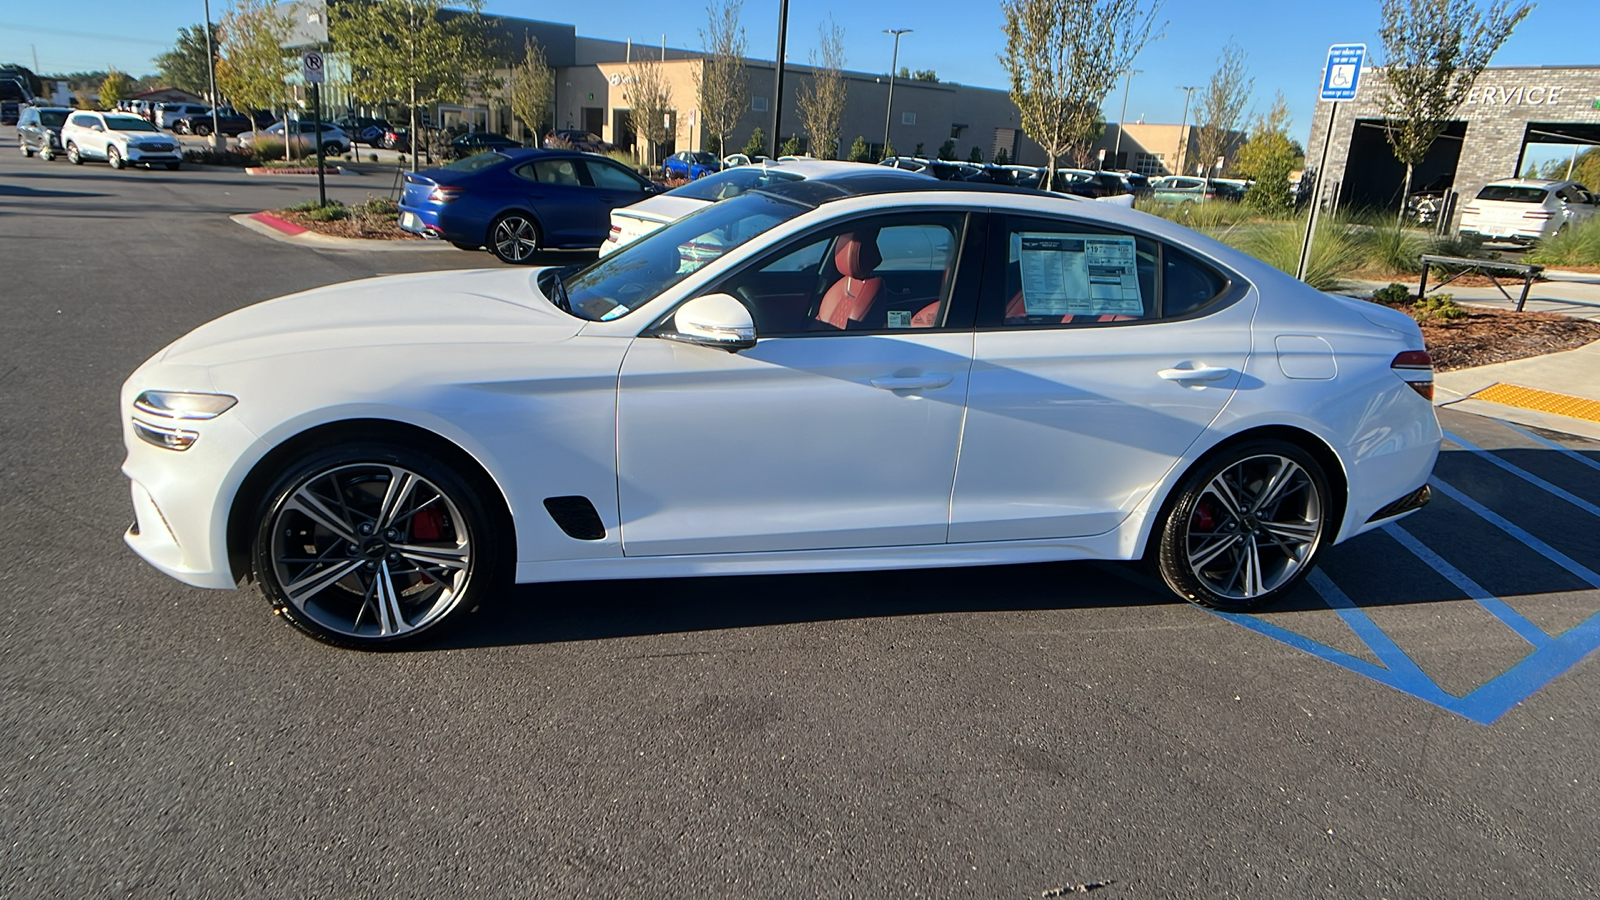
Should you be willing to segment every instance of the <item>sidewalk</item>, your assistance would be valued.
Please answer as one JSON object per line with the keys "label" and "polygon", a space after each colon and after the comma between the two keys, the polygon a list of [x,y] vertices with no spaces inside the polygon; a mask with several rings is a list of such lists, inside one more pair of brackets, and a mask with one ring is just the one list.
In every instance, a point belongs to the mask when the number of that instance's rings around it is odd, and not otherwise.
{"label": "sidewalk", "polygon": [[1443,373],[1435,375],[1435,405],[1523,424],[1600,440],[1600,340],[1570,351]]}
{"label": "sidewalk", "polygon": [[[1551,269],[1544,273],[1548,280],[1533,282],[1525,310],[1535,312],[1553,312],[1600,322],[1600,274]],[[1473,287],[1450,284],[1438,293],[1450,293],[1458,303],[1512,310],[1523,285],[1517,278],[1500,278],[1513,299],[1508,300],[1495,286]],[[1373,290],[1386,286],[1387,282],[1351,281],[1344,292],[1369,296]],[[1414,292],[1418,283],[1418,276],[1412,276],[1405,283]],[[1429,296],[1436,295],[1430,284]]]}

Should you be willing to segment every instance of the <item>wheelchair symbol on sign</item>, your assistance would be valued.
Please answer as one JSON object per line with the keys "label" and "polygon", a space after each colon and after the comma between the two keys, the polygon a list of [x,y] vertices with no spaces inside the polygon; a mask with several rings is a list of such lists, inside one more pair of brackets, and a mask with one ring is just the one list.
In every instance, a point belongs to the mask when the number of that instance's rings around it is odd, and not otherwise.
{"label": "wheelchair symbol on sign", "polygon": [[1329,78],[1329,87],[1337,89],[1351,87],[1354,82],[1356,65],[1351,64],[1333,65]]}

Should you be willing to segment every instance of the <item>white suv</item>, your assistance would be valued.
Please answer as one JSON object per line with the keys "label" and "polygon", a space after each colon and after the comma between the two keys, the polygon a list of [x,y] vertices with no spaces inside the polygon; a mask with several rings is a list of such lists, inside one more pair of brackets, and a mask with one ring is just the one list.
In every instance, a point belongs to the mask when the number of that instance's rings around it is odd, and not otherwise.
{"label": "white suv", "polygon": [[1459,234],[1467,236],[1479,236],[1487,240],[1529,244],[1564,231],[1570,224],[1581,222],[1600,213],[1600,201],[1578,182],[1513,179],[1489,184],[1481,189],[1476,198],[1463,206]]}
{"label": "white suv", "polygon": [[69,161],[77,165],[89,159],[104,159],[115,169],[121,169],[128,165],[163,165],[169,170],[179,169],[182,159],[182,150],[176,138],[162,133],[151,123],[131,115],[90,111],[78,111],[69,116],[61,130],[61,141]]}
{"label": "white suv", "polygon": [[159,128],[165,130],[173,130],[174,126],[178,119],[188,116],[208,114],[211,107],[201,105],[180,103],[162,103],[155,110],[154,123]]}

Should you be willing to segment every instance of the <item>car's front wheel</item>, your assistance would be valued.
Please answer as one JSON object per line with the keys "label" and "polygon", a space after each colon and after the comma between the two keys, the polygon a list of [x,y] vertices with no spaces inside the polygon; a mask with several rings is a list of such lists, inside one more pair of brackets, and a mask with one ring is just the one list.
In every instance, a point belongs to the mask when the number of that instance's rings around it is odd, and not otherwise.
{"label": "car's front wheel", "polygon": [[75,142],[68,142],[66,148],[68,160],[75,165],[81,165],[83,162],[83,158]]}
{"label": "car's front wheel", "polygon": [[111,168],[119,170],[124,168],[127,164],[115,146],[108,146],[106,149],[106,155],[107,161]]}
{"label": "car's front wheel", "polygon": [[489,230],[488,247],[495,256],[505,262],[518,265],[530,264],[539,249],[539,232],[537,224],[527,215],[520,213],[506,213],[495,219]]}
{"label": "car's front wheel", "polygon": [[299,630],[330,644],[365,649],[395,648],[437,634],[479,605],[498,579],[501,553],[495,520],[482,494],[445,462],[428,453],[402,445],[361,442],[328,447],[288,467],[262,505],[253,551],[253,573],[275,610]]}
{"label": "car's front wheel", "polygon": [[1245,611],[1271,603],[1294,589],[1313,567],[1328,535],[1328,516],[1334,507],[1324,470],[1310,454],[1294,444],[1276,440],[1260,440],[1233,446],[1205,461],[1190,474],[1161,527],[1157,565],[1164,580],[1179,595],[1196,604],[1225,611]]}

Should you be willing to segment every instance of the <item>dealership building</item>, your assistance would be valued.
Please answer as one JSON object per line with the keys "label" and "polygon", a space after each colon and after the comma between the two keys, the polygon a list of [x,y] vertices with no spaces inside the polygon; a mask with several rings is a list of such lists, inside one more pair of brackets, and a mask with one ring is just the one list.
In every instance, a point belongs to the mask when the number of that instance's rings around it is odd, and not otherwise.
{"label": "dealership building", "polygon": [[[1517,177],[1524,169],[1529,145],[1568,145],[1575,151],[1600,144],[1600,66],[1583,67],[1493,67],[1482,72],[1458,114],[1413,173],[1413,191],[1434,190],[1455,191],[1463,201],[1472,197],[1488,182]],[[1394,156],[1385,140],[1383,116],[1378,102],[1380,71],[1364,71],[1358,96],[1354,101],[1316,105],[1306,163],[1314,167],[1321,158],[1331,116],[1337,108],[1324,168],[1323,195],[1342,205],[1396,210],[1401,205],[1405,168]]]}

